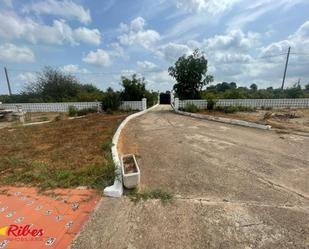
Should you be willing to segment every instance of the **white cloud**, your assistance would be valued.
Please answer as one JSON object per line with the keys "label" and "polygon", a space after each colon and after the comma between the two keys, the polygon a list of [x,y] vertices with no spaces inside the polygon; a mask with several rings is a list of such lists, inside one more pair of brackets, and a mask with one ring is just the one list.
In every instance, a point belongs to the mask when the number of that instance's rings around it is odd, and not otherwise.
{"label": "white cloud", "polygon": [[175,80],[170,76],[167,70],[161,70],[163,71],[154,72],[147,75],[146,77],[148,84],[148,86],[153,87],[151,88],[162,90],[160,91],[172,90],[174,83],[175,85]]}
{"label": "white cloud", "polygon": [[137,63],[138,67],[139,67],[143,70],[149,70],[154,69],[158,66],[157,65],[149,61],[145,61],[147,60],[143,61],[137,61]]}
{"label": "white cloud", "polygon": [[86,73],[90,72],[88,70],[84,68],[80,68],[80,66],[75,64],[69,64],[64,66],[60,69],[64,72],[67,73]]}
{"label": "white cloud", "polygon": [[25,72],[27,73],[22,73],[18,75],[17,74],[17,78],[16,76],[17,80],[19,80],[25,82],[32,82],[36,79],[36,75],[35,74],[30,72]]}
{"label": "white cloud", "polygon": [[87,43],[90,44],[99,45],[101,42],[101,35],[99,30],[97,29],[90,29],[83,27],[82,27],[74,30],[74,35],[75,39],[81,42]]}
{"label": "white cloud", "polygon": [[283,53],[287,53],[288,47],[292,47],[292,52],[296,51],[299,53],[309,53],[309,21],[306,21],[306,22],[302,24],[294,34],[290,35],[287,39],[272,43],[267,46],[263,47],[262,46],[261,52],[262,50],[262,56],[266,56],[275,55]]}
{"label": "white cloud", "polygon": [[157,31],[153,30],[143,30],[146,25],[146,24],[145,20],[141,17],[137,17],[136,19],[132,20],[130,26],[126,24],[121,23],[120,26],[120,30],[124,33],[118,37],[120,44],[125,45],[131,46],[133,45],[137,46],[141,46],[148,49],[159,40],[160,40],[160,35]]}
{"label": "white cloud", "polygon": [[26,47],[18,47],[15,45],[10,43],[6,43],[2,45],[0,45],[0,60],[2,60],[4,62],[18,62],[16,63],[23,62],[34,62],[35,60],[35,56],[32,50]]}
{"label": "white cloud", "polygon": [[144,27],[146,24],[145,20],[141,17],[139,17],[135,18],[135,19],[131,21],[131,29],[135,31],[139,31],[144,29]]}
{"label": "white cloud", "polygon": [[188,45],[182,44],[173,43],[169,43],[165,45],[162,45],[159,49],[159,50],[158,54],[164,57],[169,62],[177,60],[180,56],[184,55],[188,55],[192,53],[193,51]]}
{"label": "white cloud", "polygon": [[260,36],[256,33],[252,33],[250,32],[246,34],[242,31],[238,29],[239,30],[232,30],[226,34],[222,35],[217,35],[213,37],[206,40],[206,47],[207,51],[218,50],[224,50],[243,51],[247,51],[251,48],[258,43],[259,37]]}
{"label": "white cloud", "polygon": [[206,11],[209,13],[213,14],[217,14],[222,13],[229,10],[237,3],[241,1],[242,0],[178,0],[177,3],[177,7],[182,9],[188,12],[199,12]]}
{"label": "white cloud", "polygon": [[18,16],[12,12],[0,12],[0,24],[1,22],[0,37],[1,37],[7,40],[20,39],[24,39],[30,42],[35,44],[40,42],[50,44],[57,44],[59,45],[67,43],[73,45],[77,45],[81,42],[97,45],[99,45],[101,41],[101,37],[100,32],[96,29],[90,29],[83,27],[73,29],[67,24],[65,20],[54,20],[51,26],[35,22],[35,21],[30,18],[23,18]]}
{"label": "white cloud", "polygon": [[85,63],[97,66],[104,67],[102,66],[107,66],[111,65],[112,62],[109,54],[107,51],[100,49],[95,50],[97,51],[92,51],[87,54],[83,59],[83,60]]}
{"label": "white cloud", "polygon": [[64,0],[60,1],[56,0],[46,0],[44,1],[36,2],[29,5],[25,7],[24,11],[27,12],[33,12],[37,14],[44,14],[49,15],[56,16],[68,19],[72,19],[80,21],[82,23],[87,24],[91,22],[91,17],[89,9],[86,9],[82,6],[73,2],[74,1],[68,0]]}
{"label": "white cloud", "polygon": [[248,24],[254,22],[259,19],[266,14],[271,13],[271,12],[276,10],[281,11],[286,11],[298,4],[308,4],[308,0],[278,0],[274,1],[270,0],[266,0],[246,1],[242,0],[242,7],[243,5],[242,11],[229,20],[228,25],[231,28],[242,28]]}

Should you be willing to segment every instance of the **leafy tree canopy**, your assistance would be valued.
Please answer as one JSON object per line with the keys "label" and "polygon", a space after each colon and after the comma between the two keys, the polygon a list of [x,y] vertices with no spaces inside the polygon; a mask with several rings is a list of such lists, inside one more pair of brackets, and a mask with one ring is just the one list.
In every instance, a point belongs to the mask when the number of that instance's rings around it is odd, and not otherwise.
{"label": "leafy tree canopy", "polygon": [[177,96],[182,99],[196,99],[200,98],[200,93],[204,86],[213,81],[213,76],[207,74],[207,66],[208,62],[204,55],[198,50],[195,50],[192,55],[187,56],[185,55],[181,56],[176,62],[174,66],[173,66],[168,69],[169,74],[178,82],[174,85],[174,89]]}

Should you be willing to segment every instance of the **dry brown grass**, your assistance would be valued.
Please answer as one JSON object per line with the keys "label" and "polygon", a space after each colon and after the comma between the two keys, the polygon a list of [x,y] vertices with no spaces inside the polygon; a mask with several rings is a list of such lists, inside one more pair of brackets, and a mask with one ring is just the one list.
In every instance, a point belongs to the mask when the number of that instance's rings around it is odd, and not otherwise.
{"label": "dry brown grass", "polygon": [[[262,110],[258,110],[255,112],[246,112],[226,113],[215,111],[202,110],[201,113],[204,114],[221,117],[231,118],[253,122],[261,124],[265,124],[270,125],[275,128],[292,130],[296,131],[309,132],[309,109],[281,109],[279,110],[268,110],[270,111]],[[282,116],[289,115],[294,116],[292,115],[296,114],[297,118],[278,118],[278,116]],[[270,118],[266,119],[264,118],[266,113],[270,113]]]}
{"label": "dry brown grass", "polygon": [[[110,154],[110,148],[111,140],[115,130],[127,114],[104,115],[102,114],[92,114],[83,118],[71,120],[65,120],[39,125],[26,127],[6,128],[0,130],[0,183],[5,184],[25,184],[36,185],[46,187],[67,187],[81,185],[92,185],[105,173],[101,171],[104,165],[111,165]],[[54,177],[53,181],[46,185],[44,181]]]}

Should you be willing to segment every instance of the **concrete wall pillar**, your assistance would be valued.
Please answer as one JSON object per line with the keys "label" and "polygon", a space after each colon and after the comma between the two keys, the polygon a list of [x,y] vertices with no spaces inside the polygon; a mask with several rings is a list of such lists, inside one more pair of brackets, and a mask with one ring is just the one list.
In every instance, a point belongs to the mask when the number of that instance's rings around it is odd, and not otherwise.
{"label": "concrete wall pillar", "polygon": [[177,110],[179,110],[179,98],[175,98],[174,101],[174,108]]}
{"label": "concrete wall pillar", "polygon": [[144,98],[142,100],[142,110],[146,110],[147,108],[147,100],[148,99]]}

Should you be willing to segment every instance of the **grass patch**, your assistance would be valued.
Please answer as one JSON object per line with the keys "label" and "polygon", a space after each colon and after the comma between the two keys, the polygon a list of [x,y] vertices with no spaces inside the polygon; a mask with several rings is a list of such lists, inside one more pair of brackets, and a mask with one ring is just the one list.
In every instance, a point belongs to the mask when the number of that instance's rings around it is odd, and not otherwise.
{"label": "grass patch", "polygon": [[79,110],[74,106],[69,106],[68,113],[70,117],[82,116],[86,115],[90,113],[97,113],[97,108],[86,108]]}
{"label": "grass patch", "polygon": [[142,200],[145,201],[151,199],[160,199],[163,204],[166,204],[172,201],[173,197],[174,196],[170,193],[160,190],[143,190],[133,189],[128,195],[131,200],[132,201],[136,203]]}
{"label": "grass patch", "polygon": [[105,141],[105,142],[101,144],[101,149],[105,151],[111,150],[111,148],[113,145],[114,144],[110,141]]}
{"label": "grass patch", "polygon": [[0,171],[5,173],[5,175],[1,177],[1,183],[5,185],[11,185],[17,183],[20,185],[30,185],[35,186],[42,190],[57,188],[65,188],[83,186],[87,186],[96,189],[102,189],[112,184],[115,178],[115,167],[112,160],[107,161],[105,164],[87,165],[79,169],[72,169],[54,168],[46,164],[38,162],[33,162],[29,163],[26,161],[14,158],[5,158],[0,160]]}
{"label": "grass patch", "polygon": [[187,104],[184,109],[185,112],[196,113],[199,111],[198,107],[196,105],[192,104]]}

